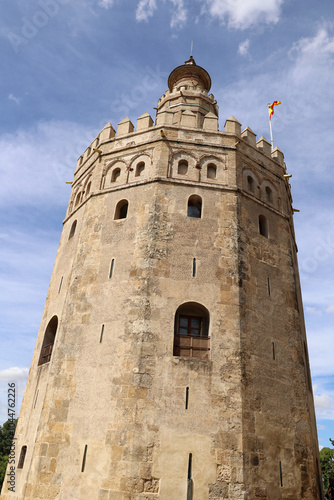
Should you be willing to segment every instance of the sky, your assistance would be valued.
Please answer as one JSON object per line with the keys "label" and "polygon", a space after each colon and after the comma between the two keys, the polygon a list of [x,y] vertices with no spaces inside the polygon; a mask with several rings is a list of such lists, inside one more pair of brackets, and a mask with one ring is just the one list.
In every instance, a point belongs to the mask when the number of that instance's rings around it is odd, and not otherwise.
{"label": "sky", "polygon": [[72,181],[77,159],[109,120],[114,127],[127,115],[134,123],[146,110],[154,119],[158,99],[166,91],[169,72],[189,58],[192,40],[194,60],[208,71],[212,79],[212,89],[220,108],[219,128],[223,131],[226,118],[233,115],[242,123],[242,128],[250,127],[260,137],[270,138],[267,103],[281,100],[272,119],[274,142],[283,152],[291,179],[294,207],[301,211],[294,214],[305,316],[320,446],[331,446],[328,438],[334,438],[334,364],[333,360],[334,274],[333,152],[334,52],[334,6],[331,0],[112,0],[12,0],[1,4],[0,35],[1,76],[0,81],[0,318],[0,423],[7,419],[7,384],[15,381],[17,389],[17,413],[21,401],[41,318],[71,188],[65,181]]}

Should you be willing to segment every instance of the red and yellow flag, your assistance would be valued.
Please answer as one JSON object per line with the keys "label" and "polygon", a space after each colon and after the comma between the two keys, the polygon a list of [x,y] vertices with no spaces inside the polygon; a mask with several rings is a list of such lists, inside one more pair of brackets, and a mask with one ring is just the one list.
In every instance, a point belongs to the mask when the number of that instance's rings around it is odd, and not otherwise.
{"label": "red and yellow flag", "polygon": [[269,114],[269,118],[271,121],[271,117],[274,113],[274,106],[277,105],[281,104],[281,101],[274,101],[273,103],[268,105]]}

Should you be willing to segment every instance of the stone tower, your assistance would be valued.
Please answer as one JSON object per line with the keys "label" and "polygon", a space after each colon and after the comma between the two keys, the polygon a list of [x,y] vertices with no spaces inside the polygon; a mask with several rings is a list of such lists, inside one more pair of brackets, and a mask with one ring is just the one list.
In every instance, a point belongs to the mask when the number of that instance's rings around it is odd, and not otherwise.
{"label": "stone tower", "polygon": [[15,493],[4,486],[1,499],[118,500],[318,500],[322,499],[316,428],[294,236],[292,199],[283,154],[262,137],[256,142],[256,135],[248,126],[244,131],[234,117],[227,118],[223,132],[218,130],[218,105],[210,91],[210,75],[191,58],[170,73],[167,92],[159,99],[155,126],[148,112],[138,118],[136,129],[127,117],[118,124],[117,134],[109,122],[78,160],[70,199],[17,428]]}

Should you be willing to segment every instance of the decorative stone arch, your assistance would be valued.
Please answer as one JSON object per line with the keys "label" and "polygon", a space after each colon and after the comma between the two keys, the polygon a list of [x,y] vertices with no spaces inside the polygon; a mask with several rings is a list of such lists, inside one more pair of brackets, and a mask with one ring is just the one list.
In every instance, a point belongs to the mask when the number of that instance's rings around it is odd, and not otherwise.
{"label": "decorative stone arch", "polygon": [[244,169],[243,174],[243,189],[249,193],[254,195],[258,195],[259,181],[257,177],[253,172],[252,170],[248,169]]}
{"label": "decorative stone arch", "polygon": [[49,322],[45,331],[38,363],[38,366],[49,362],[50,361],[57,330],[58,326],[58,316],[53,316]]}
{"label": "decorative stone arch", "polygon": [[210,315],[208,309],[200,303],[194,302],[187,302],[180,305],[175,312],[174,326],[173,356],[181,356],[202,359],[210,359],[210,338],[209,334],[210,322]]}
{"label": "decorative stone arch", "polygon": [[81,188],[81,186],[76,192],[74,199],[74,208],[77,208],[80,204],[82,200],[83,191],[82,193]]}
{"label": "decorative stone arch", "polygon": [[152,156],[147,153],[139,153],[133,157],[129,165],[129,171],[130,169],[129,178],[129,182],[137,181],[143,178],[148,178],[151,172],[152,160]]}
{"label": "decorative stone arch", "polygon": [[85,198],[87,198],[89,195],[91,191],[92,177],[91,173],[84,182],[83,193]]}
{"label": "decorative stone arch", "polygon": [[201,168],[201,180],[204,182],[208,182],[221,183],[226,184],[226,158],[222,159],[222,158],[215,155],[203,155],[200,159],[199,163]]}
{"label": "decorative stone arch", "polygon": [[261,197],[262,201],[271,205],[276,206],[277,204],[277,193],[276,189],[273,184],[269,181],[268,180],[264,180],[261,184]]}
{"label": "decorative stone arch", "polygon": [[[103,174],[102,183],[102,188],[107,188],[112,187],[116,184],[125,184],[127,179],[127,173],[128,165],[121,159],[117,159],[105,166]],[[115,174],[119,168],[119,177]]]}
{"label": "decorative stone arch", "polygon": [[[191,180],[198,180],[199,175],[198,164],[198,158],[188,150],[179,150],[172,155],[170,159],[170,176],[173,178],[179,178]],[[182,168],[183,164],[184,168]],[[181,169],[180,167],[181,163]]]}

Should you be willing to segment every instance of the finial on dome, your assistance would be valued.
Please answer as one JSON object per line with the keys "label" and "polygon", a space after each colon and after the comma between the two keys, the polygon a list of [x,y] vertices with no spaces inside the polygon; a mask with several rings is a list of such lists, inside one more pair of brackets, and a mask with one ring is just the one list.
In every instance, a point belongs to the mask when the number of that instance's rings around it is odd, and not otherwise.
{"label": "finial on dome", "polygon": [[196,63],[192,55],[191,55],[189,59],[190,60],[185,61],[186,66],[187,65],[191,65],[190,64],[192,65],[196,65]]}
{"label": "finial on dome", "polygon": [[189,60],[185,61],[185,64],[191,64],[196,65],[196,63],[194,59],[192,53],[193,55],[193,41],[191,41],[191,47],[190,56]]}

